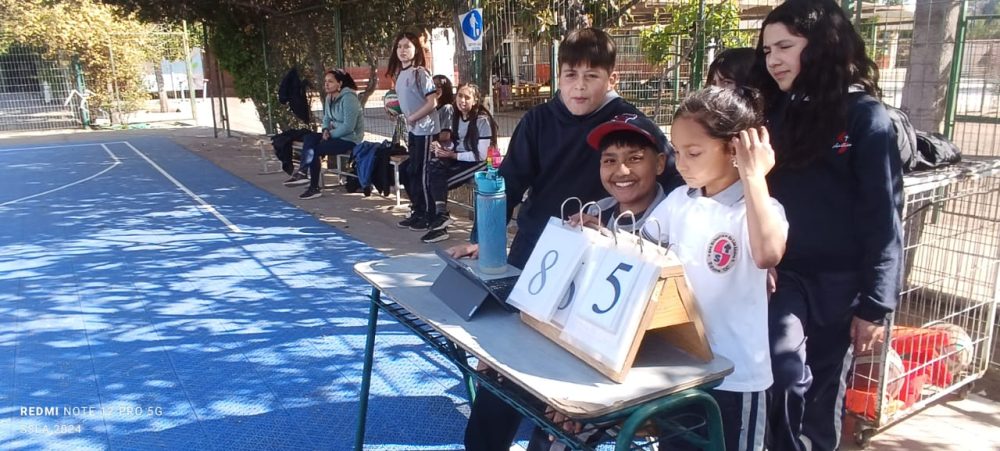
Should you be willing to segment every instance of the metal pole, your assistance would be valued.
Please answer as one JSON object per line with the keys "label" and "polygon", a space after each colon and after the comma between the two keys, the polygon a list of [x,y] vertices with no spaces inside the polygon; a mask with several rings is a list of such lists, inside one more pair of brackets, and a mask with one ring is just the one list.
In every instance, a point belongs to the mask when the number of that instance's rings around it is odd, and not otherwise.
{"label": "metal pole", "polygon": [[189,101],[190,101],[192,119],[194,120],[196,125],[198,120],[195,93],[193,71],[191,57],[191,50],[189,44],[188,30],[186,20],[182,20],[182,30],[183,34],[182,39],[184,52]]}
{"label": "metal pole", "polygon": [[961,68],[964,50],[966,25],[967,0],[961,0],[955,40],[949,77],[951,82],[948,85],[946,100],[946,113],[943,134],[950,139],[953,138],[955,118],[957,107],[957,100],[961,74]]}
{"label": "metal pole", "polygon": [[[227,137],[232,137],[231,130],[231,121],[229,112],[228,107],[228,98],[223,95],[221,103],[225,120],[224,124],[226,129]],[[226,86],[224,82],[224,78],[220,66],[219,71],[220,85],[221,91],[219,92],[225,93],[226,89]]]}
{"label": "metal pole", "polygon": [[72,58],[72,66],[75,73],[76,87],[80,97],[80,110],[81,120],[83,128],[87,128],[90,124],[90,119],[87,105],[84,101],[86,98],[86,87],[81,64],[78,55],[74,55]]}
{"label": "metal pole", "polygon": [[221,66],[217,57],[216,72],[219,92],[220,104],[220,116],[222,121],[225,126],[227,132],[227,136],[231,137],[228,114],[228,108],[226,100],[226,92]]}
{"label": "metal pole", "polygon": [[373,287],[371,292],[367,332],[363,362],[362,382],[361,383],[359,404],[358,421],[356,430],[354,450],[359,451],[363,450],[366,427],[367,413],[370,390],[371,375],[373,366],[373,358],[375,341],[377,330],[377,325],[380,297],[380,291]]}
{"label": "metal pole", "polygon": [[[481,87],[484,86],[482,79],[482,61],[483,59],[482,50],[475,50],[471,52],[473,71],[473,81],[476,85]],[[480,0],[471,0],[471,8],[480,8]],[[484,31],[486,30],[484,24],[480,24]],[[458,33],[462,33],[460,29]],[[485,40],[485,37],[480,38]]]}
{"label": "metal pole", "polygon": [[266,93],[266,105],[268,120],[268,125],[265,131],[269,134],[275,133],[271,100],[272,94],[270,88],[270,71],[268,63],[267,46],[267,39],[266,18],[261,26],[261,39],[263,59],[264,69],[264,77]]}
{"label": "metal pole", "polygon": [[113,91],[112,96],[114,102],[115,108],[118,112],[120,121],[122,121],[123,125],[127,125],[124,121],[121,111],[121,101],[118,92],[115,64],[114,53],[110,36],[107,39],[112,77],[112,87]]}
{"label": "metal pole", "polygon": [[[210,75],[205,69],[205,65],[207,49],[209,48],[208,41],[207,25],[203,23],[202,26],[203,31],[202,36],[203,40],[202,45],[203,51],[202,64],[204,75],[203,98],[207,97],[208,82]],[[218,131],[216,117],[215,100],[213,95],[210,101],[212,114],[213,128],[213,133],[215,138],[218,138]],[[216,58],[216,66],[218,62]]]}
{"label": "metal pole", "polygon": [[692,65],[692,76],[691,85],[694,90],[700,89],[702,80],[702,75],[704,62],[705,42],[705,0],[700,0],[698,10],[698,19],[696,23],[695,38],[695,50]]}
{"label": "metal pole", "polygon": [[345,67],[344,54],[344,49],[342,29],[341,8],[338,4],[334,9],[334,25],[335,39],[337,44],[336,47],[336,59],[337,67],[342,69]]}

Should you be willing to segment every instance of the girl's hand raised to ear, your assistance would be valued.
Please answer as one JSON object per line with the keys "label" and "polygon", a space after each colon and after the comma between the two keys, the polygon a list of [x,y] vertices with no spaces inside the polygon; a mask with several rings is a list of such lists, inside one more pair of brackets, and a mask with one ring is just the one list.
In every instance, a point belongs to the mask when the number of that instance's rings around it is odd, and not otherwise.
{"label": "girl's hand raised to ear", "polygon": [[775,164],[775,153],[770,144],[769,134],[765,126],[759,129],[751,128],[740,132],[738,136],[733,138],[733,143],[735,150],[735,157],[741,179],[746,180],[756,178],[763,179]]}

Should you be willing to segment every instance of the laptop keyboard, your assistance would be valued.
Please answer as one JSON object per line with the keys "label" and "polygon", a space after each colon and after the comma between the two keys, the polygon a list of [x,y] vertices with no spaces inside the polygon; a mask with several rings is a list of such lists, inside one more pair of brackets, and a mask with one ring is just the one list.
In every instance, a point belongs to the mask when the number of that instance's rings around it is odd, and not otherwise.
{"label": "laptop keyboard", "polygon": [[487,280],[483,280],[484,285],[488,288],[490,292],[502,302],[506,302],[507,299],[518,279],[517,275],[498,279]]}

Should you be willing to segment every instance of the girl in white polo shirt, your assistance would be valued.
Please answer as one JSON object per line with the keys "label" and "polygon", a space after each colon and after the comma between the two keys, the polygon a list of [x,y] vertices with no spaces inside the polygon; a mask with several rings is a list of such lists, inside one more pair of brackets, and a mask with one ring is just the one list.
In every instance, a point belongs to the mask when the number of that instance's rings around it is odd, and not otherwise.
{"label": "girl in white polo shirt", "polygon": [[[714,352],[732,361],[735,369],[711,394],[720,405],[727,450],[762,450],[765,421],[765,390],[772,384],[767,325],[767,270],[778,264],[785,250],[787,226],[782,207],[769,194],[765,177],[775,162],[756,93],[741,88],[734,90],[712,87],[694,93],[684,100],[675,114],[671,130],[671,140],[676,151],[676,167],[687,184],[674,190],[651,212],[661,227],[647,221],[643,230],[646,236],[669,244],[682,261],[688,281],[701,310],[708,338]],[[685,449],[688,444],[664,438],[672,449]]]}

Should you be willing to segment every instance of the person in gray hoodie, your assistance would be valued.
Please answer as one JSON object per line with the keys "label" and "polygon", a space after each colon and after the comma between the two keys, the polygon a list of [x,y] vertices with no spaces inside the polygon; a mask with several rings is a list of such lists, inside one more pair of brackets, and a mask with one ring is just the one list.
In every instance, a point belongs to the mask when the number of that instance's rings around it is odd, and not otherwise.
{"label": "person in gray hoodie", "polygon": [[324,87],[327,94],[323,104],[322,133],[312,133],[303,138],[303,156],[308,151],[312,151],[313,156],[309,164],[309,186],[305,192],[298,197],[302,199],[313,199],[321,196],[320,177],[321,156],[349,153],[364,137],[364,124],[362,107],[356,92],[357,86],[350,74],[341,69],[334,69],[327,72],[324,78]]}

